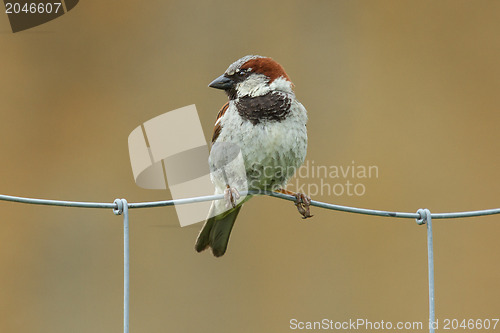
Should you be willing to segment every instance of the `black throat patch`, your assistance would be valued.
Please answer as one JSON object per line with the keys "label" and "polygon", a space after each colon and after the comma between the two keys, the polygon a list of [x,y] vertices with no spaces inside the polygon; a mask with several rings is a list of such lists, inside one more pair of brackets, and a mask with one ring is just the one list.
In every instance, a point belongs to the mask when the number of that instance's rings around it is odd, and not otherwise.
{"label": "black throat patch", "polygon": [[242,118],[248,120],[254,125],[264,121],[281,121],[285,119],[290,111],[291,101],[287,94],[279,92],[270,92],[262,96],[252,97],[248,96],[242,97],[235,103],[239,114]]}

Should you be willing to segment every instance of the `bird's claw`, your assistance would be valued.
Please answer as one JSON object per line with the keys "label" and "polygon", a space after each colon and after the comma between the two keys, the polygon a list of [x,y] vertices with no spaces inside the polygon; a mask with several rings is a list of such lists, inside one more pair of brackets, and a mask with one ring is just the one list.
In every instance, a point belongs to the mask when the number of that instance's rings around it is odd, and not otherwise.
{"label": "bird's claw", "polygon": [[311,217],[314,216],[310,214],[310,209],[311,199],[307,196],[301,193],[295,193],[294,195],[296,199],[295,204],[299,212],[302,216],[303,220]]}
{"label": "bird's claw", "polygon": [[240,198],[240,195],[236,188],[231,188],[228,184],[226,188],[224,191],[224,196],[226,203],[226,208],[234,208],[237,206],[235,205],[236,201]]}

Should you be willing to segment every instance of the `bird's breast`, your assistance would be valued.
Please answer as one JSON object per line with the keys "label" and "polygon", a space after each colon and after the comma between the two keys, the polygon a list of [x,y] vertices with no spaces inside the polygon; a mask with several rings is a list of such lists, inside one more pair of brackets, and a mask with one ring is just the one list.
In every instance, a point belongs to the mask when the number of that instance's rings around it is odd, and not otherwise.
{"label": "bird's breast", "polygon": [[[224,115],[223,126],[217,141],[222,142],[229,142],[239,146],[244,160],[249,189],[270,189],[274,187],[284,187],[288,181],[305,159],[307,147],[307,135],[306,128],[307,116],[305,108],[295,100],[290,100],[287,111],[283,113],[282,111],[271,112],[274,116],[260,117],[258,122],[242,115],[235,102],[231,104]],[[287,116],[277,115],[282,113]]]}

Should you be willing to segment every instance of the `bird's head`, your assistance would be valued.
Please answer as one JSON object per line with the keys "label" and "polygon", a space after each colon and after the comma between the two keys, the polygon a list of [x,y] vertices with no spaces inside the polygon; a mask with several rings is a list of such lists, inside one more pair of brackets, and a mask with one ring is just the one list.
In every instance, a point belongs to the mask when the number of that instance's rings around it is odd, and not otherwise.
{"label": "bird's head", "polygon": [[224,90],[231,100],[246,96],[254,97],[261,96],[273,91],[280,91],[288,93],[293,93],[293,85],[288,76],[281,65],[269,57],[265,57],[254,55],[248,55],[238,60],[229,66],[225,73],[217,78],[209,84],[209,87]]}

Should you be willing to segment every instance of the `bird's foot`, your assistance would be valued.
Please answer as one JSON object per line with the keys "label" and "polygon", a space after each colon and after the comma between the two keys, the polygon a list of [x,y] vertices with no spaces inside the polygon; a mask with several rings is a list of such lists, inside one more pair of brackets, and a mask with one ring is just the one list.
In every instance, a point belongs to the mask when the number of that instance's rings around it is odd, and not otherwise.
{"label": "bird's foot", "polygon": [[300,214],[301,214],[303,219],[306,219],[311,217],[314,216],[310,214],[310,210],[311,198],[302,193],[295,193],[294,195],[296,199],[295,204]]}
{"label": "bird's foot", "polygon": [[297,193],[283,189],[279,189],[275,191],[277,192],[293,196],[296,198],[295,204],[299,212],[302,216],[303,220],[309,218],[314,216],[310,214],[310,210],[311,198],[302,193]]}
{"label": "bird's foot", "polygon": [[226,208],[235,208],[236,206],[236,199],[237,201],[240,197],[240,195],[236,188],[232,188],[228,185],[226,185],[226,189],[224,191],[224,198],[226,202]]}

